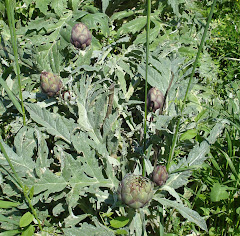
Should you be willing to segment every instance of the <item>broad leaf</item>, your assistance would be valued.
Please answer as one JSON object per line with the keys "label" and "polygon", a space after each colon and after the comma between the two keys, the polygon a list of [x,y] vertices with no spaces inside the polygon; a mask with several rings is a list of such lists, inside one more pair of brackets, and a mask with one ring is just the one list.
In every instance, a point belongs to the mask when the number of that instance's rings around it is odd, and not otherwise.
{"label": "broad leaf", "polygon": [[212,202],[218,202],[222,200],[228,199],[229,195],[227,191],[226,192],[227,188],[228,187],[218,184],[220,183],[214,183],[213,187],[212,188],[210,193],[210,197]]}

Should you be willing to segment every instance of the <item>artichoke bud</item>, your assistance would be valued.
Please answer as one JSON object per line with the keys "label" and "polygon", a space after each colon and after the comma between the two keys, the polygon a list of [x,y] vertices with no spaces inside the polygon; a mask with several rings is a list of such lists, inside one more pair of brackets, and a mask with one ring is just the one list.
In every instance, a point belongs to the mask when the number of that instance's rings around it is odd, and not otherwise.
{"label": "artichoke bud", "polygon": [[159,165],[155,167],[152,174],[153,181],[159,186],[161,186],[165,184],[168,178],[168,173],[166,167],[167,166]]}
{"label": "artichoke bud", "polygon": [[40,76],[41,87],[43,92],[50,96],[50,97],[55,95],[58,94],[61,89],[63,85],[61,80],[58,76],[53,74],[54,73],[48,72],[43,71]]}
{"label": "artichoke bud", "polygon": [[163,105],[164,101],[164,97],[162,92],[158,89],[154,87],[152,88],[148,91],[147,98],[147,106],[148,110],[154,112],[158,109],[162,110]]}
{"label": "artichoke bud", "polygon": [[82,23],[78,23],[74,25],[71,32],[71,40],[70,40],[73,45],[77,48],[79,48],[83,50],[92,43],[91,42],[92,37],[91,33],[88,29],[86,25]]}
{"label": "artichoke bud", "polygon": [[145,177],[131,174],[127,174],[119,184],[118,191],[118,197],[120,201],[121,201],[130,207],[137,209],[145,206],[152,198],[154,193],[153,189],[154,187],[154,183],[149,179]]}

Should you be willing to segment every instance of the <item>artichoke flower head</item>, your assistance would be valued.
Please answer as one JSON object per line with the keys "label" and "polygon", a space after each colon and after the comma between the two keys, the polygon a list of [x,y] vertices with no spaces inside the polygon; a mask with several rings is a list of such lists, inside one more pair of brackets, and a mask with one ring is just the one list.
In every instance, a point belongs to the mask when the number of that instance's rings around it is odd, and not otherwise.
{"label": "artichoke flower head", "polygon": [[162,110],[164,103],[163,105],[164,101],[164,96],[162,92],[158,89],[154,87],[152,88],[148,91],[147,98],[147,106],[148,110],[154,112],[159,109],[160,109],[160,111]]}
{"label": "artichoke flower head", "polygon": [[168,178],[168,173],[166,167],[167,166],[159,165],[155,167],[152,174],[153,180],[158,186],[161,186],[165,184]]}
{"label": "artichoke flower head", "polygon": [[119,184],[118,191],[118,197],[120,201],[133,208],[137,209],[145,206],[152,199],[154,192],[153,190],[154,186],[153,182],[149,179],[145,177],[131,174],[127,174]]}
{"label": "artichoke flower head", "polygon": [[71,38],[70,40],[73,45],[77,48],[79,48],[83,50],[88,46],[91,44],[92,37],[91,33],[85,24],[81,23],[78,23],[74,25],[71,32]]}
{"label": "artichoke flower head", "polygon": [[51,97],[57,94],[58,94],[61,89],[63,85],[61,80],[59,76],[55,75],[51,72],[47,72],[43,71],[40,76],[40,80],[42,91],[47,94],[47,95]]}

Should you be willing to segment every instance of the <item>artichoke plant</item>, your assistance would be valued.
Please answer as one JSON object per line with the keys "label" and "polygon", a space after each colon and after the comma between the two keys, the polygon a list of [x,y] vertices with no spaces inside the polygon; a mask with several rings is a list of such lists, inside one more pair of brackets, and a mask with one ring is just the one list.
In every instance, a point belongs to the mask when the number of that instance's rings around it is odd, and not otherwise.
{"label": "artichoke plant", "polygon": [[160,109],[161,112],[162,110],[164,101],[164,97],[162,92],[158,89],[154,87],[152,88],[148,91],[147,98],[147,106],[148,110],[154,112],[158,109]]}
{"label": "artichoke plant", "polygon": [[118,197],[120,201],[133,208],[137,209],[143,207],[152,199],[154,192],[153,190],[154,186],[153,182],[149,179],[145,177],[140,176],[131,174],[127,174],[119,184],[118,191]]}
{"label": "artichoke plant", "polygon": [[71,34],[71,42],[74,46],[83,50],[92,43],[91,42],[92,37],[91,33],[88,29],[86,25],[82,23],[78,23],[73,26]]}
{"label": "artichoke plant", "polygon": [[54,73],[48,72],[43,71],[40,76],[41,86],[43,92],[47,93],[48,97],[49,95],[50,97],[55,95],[58,94],[61,89],[63,85],[61,80],[58,76],[53,74]]}
{"label": "artichoke plant", "polygon": [[159,186],[161,186],[165,184],[168,178],[168,173],[166,167],[167,166],[159,165],[155,167],[152,174],[153,181]]}

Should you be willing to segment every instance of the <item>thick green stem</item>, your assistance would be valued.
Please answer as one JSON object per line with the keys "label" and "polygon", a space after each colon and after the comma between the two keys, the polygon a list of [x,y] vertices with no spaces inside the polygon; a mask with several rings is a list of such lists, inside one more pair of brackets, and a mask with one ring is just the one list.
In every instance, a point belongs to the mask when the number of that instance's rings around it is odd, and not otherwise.
{"label": "thick green stem", "polygon": [[16,171],[15,170],[14,166],[13,166],[11,161],[7,154],[7,153],[3,145],[2,144],[3,141],[1,135],[0,138],[0,150],[1,150],[9,165],[13,173],[13,175],[18,185],[22,191],[27,202],[34,216],[38,223],[39,228],[41,231],[43,230],[41,224],[40,220],[38,219],[36,211],[33,206],[31,202],[31,200],[28,195],[27,190],[22,183],[22,182],[19,177]]}
{"label": "thick green stem", "polygon": [[25,109],[24,107],[22,94],[22,90],[20,74],[20,67],[18,61],[17,42],[16,34],[15,29],[14,9],[14,2],[10,0],[5,0],[5,2],[7,13],[9,25],[10,32],[11,36],[11,40],[14,54],[16,69],[16,73],[18,81],[19,91],[19,96],[21,103],[22,112],[23,118],[23,125],[27,124],[26,123]]}
{"label": "thick green stem", "polygon": [[215,5],[216,5],[216,0],[214,0],[208,18],[204,31],[198,51],[193,65],[192,72],[190,76],[188,84],[184,98],[182,105],[180,109],[180,116],[178,120],[173,138],[172,144],[169,155],[168,160],[167,166],[167,170],[169,169],[171,162],[173,158],[177,142],[178,134],[181,121],[183,117],[183,113],[186,103],[187,98],[190,88],[193,78],[197,65],[199,59],[203,46],[207,33],[209,26],[210,21],[211,21]]}
{"label": "thick green stem", "polygon": [[[145,110],[144,127],[144,154],[146,150],[146,142],[147,122],[147,97],[148,83],[148,79],[147,81],[148,76],[149,56],[149,43],[150,29],[150,25],[151,7],[151,0],[147,0],[147,22],[146,39],[146,58],[145,83]],[[142,160],[142,175],[145,176],[145,171],[146,173],[145,166],[144,157]]]}

